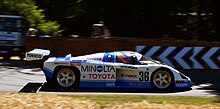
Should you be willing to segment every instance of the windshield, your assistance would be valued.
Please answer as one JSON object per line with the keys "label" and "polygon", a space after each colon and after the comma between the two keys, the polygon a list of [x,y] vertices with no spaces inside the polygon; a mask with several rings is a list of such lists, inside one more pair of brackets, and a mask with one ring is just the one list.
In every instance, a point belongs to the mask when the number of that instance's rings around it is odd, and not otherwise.
{"label": "windshield", "polygon": [[146,65],[149,64],[145,62],[147,61],[150,61],[157,64],[165,64],[163,63],[162,63],[153,59],[150,58],[143,55],[142,56],[140,60],[139,59],[139,64],[142,65]]}
{"label": "windshield", "polygon": [[17,32],[21,32],[22,30],[22,20],[18,18],[1,18],[0,16],[0,31],[6,31]]}
{"label": "windshield", "polygon": [[142,55],[140,60],[138,61],[151,61],[152,59],[143,55]]}
{"label": "windshield", "polygon": [[137,55],[136,57],[135,53],[131,52],[127,52],[123,51],[125,52],[116,52],[116,62],[119,63],[132,64],[134,65],[138,64]]}

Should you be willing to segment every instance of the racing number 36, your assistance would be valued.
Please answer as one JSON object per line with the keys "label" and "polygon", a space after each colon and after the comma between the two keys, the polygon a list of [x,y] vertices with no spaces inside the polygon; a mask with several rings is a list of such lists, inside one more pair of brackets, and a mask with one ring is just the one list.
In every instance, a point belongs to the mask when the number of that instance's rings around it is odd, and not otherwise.
{"label": "racing number 36", "polygon": [[140,73],[139,71],[139,81],[145,82],[143,81],[149,81],[149,72],[145,71],[146,72],[141,71]]}

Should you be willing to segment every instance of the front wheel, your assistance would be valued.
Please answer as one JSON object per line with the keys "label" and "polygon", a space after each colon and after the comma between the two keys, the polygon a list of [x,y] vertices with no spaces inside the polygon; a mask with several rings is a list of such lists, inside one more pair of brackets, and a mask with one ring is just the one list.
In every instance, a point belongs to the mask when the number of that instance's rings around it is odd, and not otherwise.
{"label": "front wheel", "polygon": [[78,71],[73,69],[67,68],[62,68],[56,73],[56,77],[54,78],[59,86],[63,87],[64,88],[78,88],[79,82],[80,77],[78,72],[76,72]]}
{"label": "front wheel", "polygon": [[159,89],[167,89],[171,88],[172,85],[173,87],[173,77],[169,71],[165,70],[160,70],[156,71],[153,75],[152,78],[153,87]]}

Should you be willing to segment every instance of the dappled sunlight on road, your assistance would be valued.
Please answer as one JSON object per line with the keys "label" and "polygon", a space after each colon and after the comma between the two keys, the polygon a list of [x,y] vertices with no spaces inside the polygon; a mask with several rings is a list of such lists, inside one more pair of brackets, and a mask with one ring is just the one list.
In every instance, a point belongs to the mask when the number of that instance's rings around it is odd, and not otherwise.
{"label": "dappled sunlight on road", "polygon": [[44,74],[43,73],[39,67],[34,67],[28,63],[27,63],[24,61],[18,60],[18,58],[14,57],[12,57],[11,60],[7,60],[1,59],[0,62],[0,92],[4,91],[9,92],[17,92],[28,83],[31,82],[45,82]]}
{"label": "dappled sunlight on road", "polygon": [[[11,55],[10,60],[22,60],[17,56],[12,56]],[[0,60],[3,60],[5,58],[1,57],[0,56]]]}

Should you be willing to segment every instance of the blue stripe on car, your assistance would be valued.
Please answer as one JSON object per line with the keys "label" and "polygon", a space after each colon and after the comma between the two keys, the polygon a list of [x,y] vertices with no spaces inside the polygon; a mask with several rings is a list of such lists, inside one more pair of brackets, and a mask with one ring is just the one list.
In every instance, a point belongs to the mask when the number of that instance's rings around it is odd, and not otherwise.
{"label": "blue stripe on car", "polygon": [[[68,56],[68,58],[62,57],[55,57],[57,58],[53,61],[56,62],[69,62],[71,60]],[[73,60],[70,62],[86,62],[86,60]]]}
{"label": "blue stripe on car", "polygon": [[53,61],[55,62],[64,61],[68,61],[64,59],[66,58],[64,57],[55,57],[57,58]]}
{"label": "blue stripe on car", "polygon": [[50,78],[54,77],[53,76],[53,71],[52,71],[49,69],[45,67],[43,67],[42,70],[44,72],[45,76],[49,77]]}
{"label": "blue stripe on car", "polygon": [[86,62],[86,60],[73,60],[70,62]]}
{"label": "blue stripe on car", "polygon": [[65,57],[65,59],[66,61],[70,61],[71,57],[69,56],[67,57]]}

